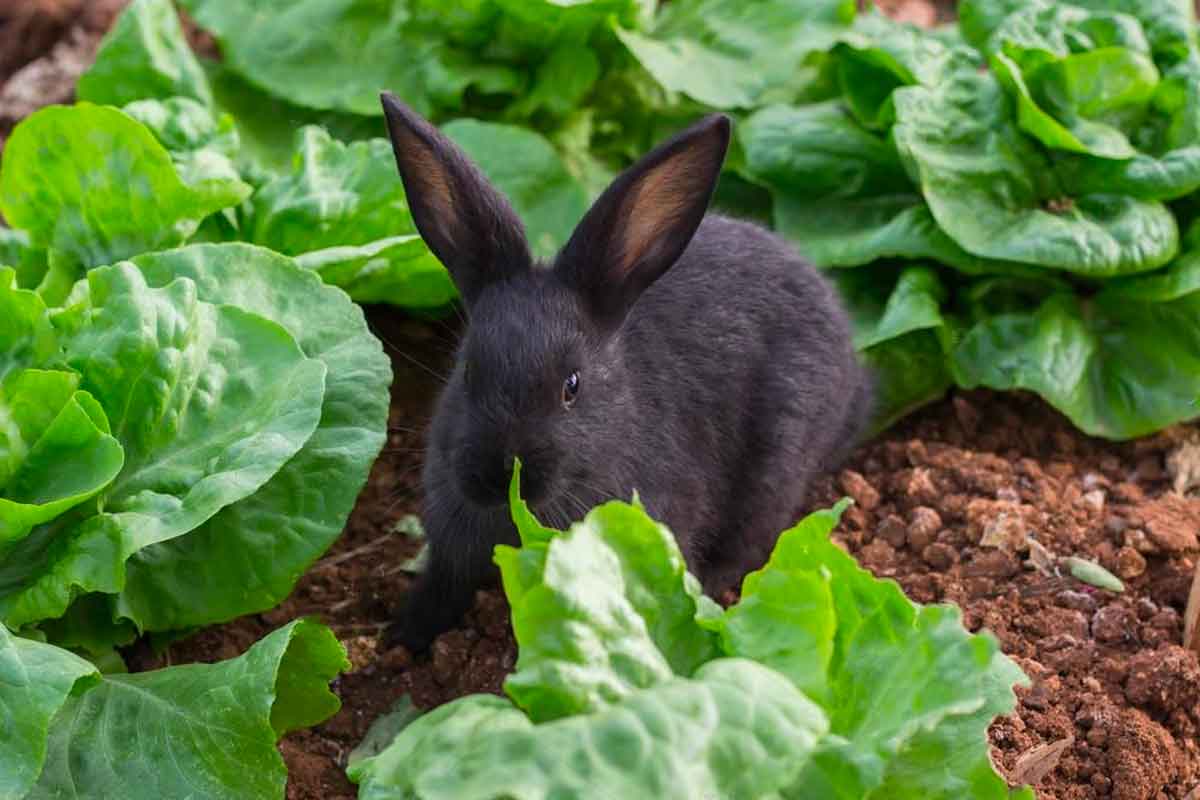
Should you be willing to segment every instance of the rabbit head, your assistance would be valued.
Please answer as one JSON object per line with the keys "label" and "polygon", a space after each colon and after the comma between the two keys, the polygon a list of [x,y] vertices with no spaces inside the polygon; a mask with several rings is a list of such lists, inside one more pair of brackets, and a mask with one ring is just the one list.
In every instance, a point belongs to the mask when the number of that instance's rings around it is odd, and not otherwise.
{"label": "rabbit head", "polygon": [[538,263],[532,256],[520,221],[510,205],[453,142],[391,95],[383,95],[390,136],[414,221],[425,242],[447,269],[461,295],[469,323],[440,404],[433,435],[445,437],[454,479],[470,502],[484,508],[504,505],[514,457],[522,461],[522,494],[538,509],[566,514],[582,511],[571,491],[635,433],[627,421],[635,386],[623,341],[623,322],[642,294],[678,260],[704,217],[728,146],[731,123],[722,115],[710,115],[665,143],[615,179],[585,215],[564,247],[550,263]]}

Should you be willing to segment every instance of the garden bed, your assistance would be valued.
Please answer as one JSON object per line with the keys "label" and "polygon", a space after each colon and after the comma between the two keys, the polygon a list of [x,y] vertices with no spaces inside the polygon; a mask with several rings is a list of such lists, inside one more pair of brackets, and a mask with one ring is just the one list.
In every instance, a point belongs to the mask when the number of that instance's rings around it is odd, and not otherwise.
{"label": "garden bed", "polygon": [[[1031,780],[1042,798],[1194,798],[1200,795],[1200,660],[1182,648],[1182,616],[1199,547],[1200,499],[1176,492],[1173,479],[1200,438],[1200,425],[1180,426],[1149,438],[1119,445],[1088,438],[1040,401],[1027,396],[955,392],[860,448],[840,474],[823,479],[814,491],[814,507],[850,494],[856,501],[835,536],[874,574],[893,578],[918,602],[958,602],[971,629],[990,628],[1033,681],[1013,714],[997,720],[990,730],[996,764],[1012,781]],[[395,529],[399,520],[419,512],[423,430],[458,332],[457,323],[414,321],[378,306],[367,315],[392,357],[394,372],[389,438],[340,540],[303,578],[290,598],[276,609],[205,630],[156,654],[144,642],[126,652],[131,669],[229,658],[294,617],[313,615],[330,625],[349,650],[353,668],[334,684],[343,710],[318,728],[287,736],[280,745],[290,771],[288,798],[352,799],[355,790],[344,776],[345,759],[373,721],[406,693],[423,710],[476,691],[498,692],[517,655],[502,593],[482,591],[464,626],[437,639],[429,655],[414,659],[401,649],[377,655],[374,642],[405,592],[418,541]],[[37,85],[39,102],[65,100],[109,16],[80,26],[62,25],[36,41],[47,52],[10,80],[0,73],[0,104]],[[1126,591],[1118,596],[1092,587],[1047,564],[1038,546],[1053,556],[1094,559],[1125,580]],[[31,109],[0,105],[0,139],[9,123]],[[919,13],[922,2],[892,3],[897,13]]]}
{"label": "garden bed", "polygon": [[[858,449],[842,472],[819,482],[812,504],[827,504],[848,493],[856,499],[835,536],[874,574],[895,579],[917,602],[958,602],[971,629],[989,628],[1033,680],[1013,715],[998,720],[990,729],[996,763],[1010,779],[1033,776],[1027,755],[1040,746],[1073,739],[1036,790],[1046,800],[1185,798],[1200,782],[1200,661],[1181,647],[1182,621],[1200,532],[1200,500],[1174,494],[1167,461],[1183,444],[1200,440],[1200,426],[1182,426],[1144,440],[1118,445],[1084,437],[1041,401],[1028,396],[956,392]],[[423,710],[476,691],[498,692],[517,655],[501,591],[481,592],[465,625],[438,638],[428,656],[413,659],[401,649],[378,656],[374,640],[410,582],[404,567],[419,543],[391,529],[401,518],[420,509],[421,428],[426,422],[456,331],[445,324],[405,320],[381,307],[368,315],[393,357],[395,376],[389,441],[350,520],[346,533],[280,608],[202,632],[154,659],[144,651],[138,667],[228,658],[293,617],[317,614],[348,645],[355,668],[335,684],[344,708],[326,724],[283,740],[292,800],[353,798],[341,768],[372,722],[406,693]],[[1125,579],[1126,591],[1116,596],[1073,579],[1032,570],[1028,553],[979,544],[1016,531],[1029,532],[1054,556],[1094,558]]]}

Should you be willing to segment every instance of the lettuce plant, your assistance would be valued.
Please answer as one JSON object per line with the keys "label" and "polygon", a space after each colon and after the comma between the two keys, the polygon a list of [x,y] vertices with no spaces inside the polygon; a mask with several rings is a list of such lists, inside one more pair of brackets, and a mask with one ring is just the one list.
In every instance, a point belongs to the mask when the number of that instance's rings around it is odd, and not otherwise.
{"label": "lettuce plant", "polygon": [[351,763],[349,772],[364,799],[597,796],[762,798],[1032,798],[1028,790],[1010,791],[989,762],[985,730],[994,716],[1012,709],[1012,685],[1025,679],[988,634],[969,635],[953,606],[915,606],[893,582],[874,579],[827,538],[846,504],[811,515],[782,535],[768,565],[747,577],[738,603],[724,610],[703,595],[685,565],[672,535],[635,503],[611,502],[597,508],[565,532],[540,526],[517,495],[515,477],[511,508],[521,536],[521,548],[499,547],[497,553],[520,653],[516,669],[504,686],[509,699],[480,695],[460,698],[410,722],[380,753]]}
{"label": "lettuce plant", "polygon": [[64,797],[151,800],[184,797],[216,797],[245,800],[284,796],[286,772],[275,743],[284,733],[320,722],[338,709],[338,700],[328,689],[327,682],[349,665],[341,647],[327,629],[308,621],[296,621],[265,637],[241,657],[214,664],[194,664],[135,674],[103,674],[90,662],[60,648],[13,634],[0,623],[0,706],[5,724],[0,729],[0,797],[21,800]]}
{"label": "lettuce plant", "polygon": [[1193,195],[1200,186],[1200,60],[1191,4],[1169,0],[1141,3],[1093,0],[1067,3],[969,0],[961,5],[961,30],[925,32],[872,15],[863,16],[824,55],[832,86],[816,103],[772,105],[754,112],[740,130],[748,173],[772,190],[775,226],[819,264],[829,267],[853,307],[859,346],[884,374],[885,421],[939,395],[951,384],[1036,391],[1090,434],[1114,438],[1134,437],[1195,416],[1200,388],[1200,296],[1196,276]]}
{"label": "lettuce plant", "polygon": [[[347,663],[330,631],[306,621],[276,632],[236,660],[127,676],[118,649],[145,632],[175,635],[275,606],[338,536],[385,438],[391,365],[350,296],[289,255],[236,239],[251,217],[248,200],[272,181],[244,165],[233,120],[214,111],[204,75],[181,38],[159,37],[165,25],[179,26],[170,4],[140,3],[123,21],[84,87],[87,92],[127,93],[122,107],[89,103],[43,109],[17,126],[0,162],[0,211],[13,228],[0,228],[0,419],[0,792],[0,797],[282,797],[285,773],[274,743],[287,731],[319,722],[338,708],[326,685]],[[376,223],[404,201],[391,184],[368,177],[355,186],[353,208],[338,213]],[[316,144],[315,172],[331,160],[339,175],[354,176],[356,149]],[[313,223],[312,251],[346,243],[345,224],[324,240]],[[256,206],[262,216],[283,205],[284,188]]]}

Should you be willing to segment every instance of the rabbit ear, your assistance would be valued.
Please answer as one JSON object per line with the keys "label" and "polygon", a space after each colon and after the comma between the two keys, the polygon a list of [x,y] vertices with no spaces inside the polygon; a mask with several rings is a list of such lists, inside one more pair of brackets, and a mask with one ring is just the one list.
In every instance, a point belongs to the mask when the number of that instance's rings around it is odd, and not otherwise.
{"label": "rabbit ear", "polygon": [[593,204],[558,257],[556,268],[570,285],[576,286],[597,315],[618,324],[641,293],[678,260],[704,217],[719,175],[730,138],[730,120],[724,115],[713,113],[661,145],[619,176]]}
{"label": "rabbit ear", "polygon": [[390,93],[383,92],[381,99],[395,156],[415,225],[432,252],[444,265],[467,303],[472,302],[484,286],[530,268],[532,263],[522,223],[503,195],[492,186],[457,145]]}

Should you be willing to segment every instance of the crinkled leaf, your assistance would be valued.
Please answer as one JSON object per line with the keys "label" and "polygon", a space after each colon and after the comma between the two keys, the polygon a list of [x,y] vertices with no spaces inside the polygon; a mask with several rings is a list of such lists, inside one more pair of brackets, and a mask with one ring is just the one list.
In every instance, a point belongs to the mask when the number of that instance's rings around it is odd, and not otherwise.
{"label": "crinkled leaf", "polygon": [[412,234],[381,239],[361,246],[338,246],[306,253],[295,258],[298,264],[319,274],[324,281],[341,288],[357,303],[389,303],[406,308],[432,310],[445,308],[457,298],[457,291],[447,272],[418,235]]}
{"label": "crinkled leaf", "polygon": [[728,0],[675,0],[658,11],[652,30],[642,32],[617,28],[617,35],[654,79],[669,91],[682,93],[695,101],[716,108],[743,108],[790,99],[796,74],[806,53],[827,48],[855,15],[855,3],[847,0],[772,0],[751,4]]}
{"label": "crinkled leaf", "polygon": [[268,608],[283,600],[299,577],[329,546],[339,534],[385,438],[391,369],[380,343],[369,333],[361,311],[338,289],[324,285],[286,258],[265,250],[241,244],[191,246],[134,260],[149,286],[166,286],[179,276],[193,281],[200,301],[228,303],[277,323],[289,332],[307,358],[323,362],[327,369],[319,425],[299,450],[270,480],[247,498],[226,507],[188,535],[143,549],[130,558],[125,588],[118,600],[118,613],[136,620],[144,629],[163,630],[208,624]]}
{"label": "crinkled leaf", "polygon": [[550,143],[537,133],[519,127],[462,119],[443,126],[442,131],[464,150],[480,168],[491,183],[505,194],[523,221],[528,240],[535,255],[549,258],[567,241],[574,227],[588,209],[589,198],[581,183],[570,174]]}
{"label": "crinkled leaf", "polygon": [[127,675],[108,675],[67,699],[51,723],[45,766],[37,783],[25,800],[62,797],[144,800],[178,797],[214,797],[251,800],[283,796],[287,771],[275,743],[286,731],[323,721],[339,708],[338,698],[328,690],[328,682],[349,666],[341,646],[327,628],[301,619],[267,636],[238,658],[211,664],[192,664]]}
{"label": "crinkled leaf", "polygon": [[78,390],[79,376],[66,371],[30,369],[11,371],[0,384],[0,472],[0,548],[25,536],[34,526],[47,522],[97,494],[116,477],[124,464],[124,450],[110,432],[107,417],[92,395]]}
{"label": "crinkled leaf", "polygon": [[19,288],[16,284],[16,273],[11,269],[0,267],[0,378],[4,378],[14,371],[36,365],[45,365],[59,353],[60,342],[49,315],[45,302],[33,291]]}
{"label": "crinkled leaf", "polygon": [[390,144],[382,138],[346,144],[336,140],[327,131],[315,126],[305,126],[297,134],[291,172],[279,176],[262,186],[254,196],[253,209],[247,224],[247,236],[250,241],[288,255],[295,255],[336,246],[364,245],[385,238],[415,232],[402,184],[396,172]]}
{"label": "crinkled leaf", "polygon": [[496,556],[511,606],[513,627],[520,651],[516,670],[505,683],[506,692],[537,722],[600,709],[638,689],[662,683],[676,674],[687,675],[717,652],[715,636],[698,624],[697,617],[713,617],[716,609],[688,572],[671,532],[649,518],[641,507],[613,501],[597,508],[563,534],[553,534],[533,520],[518,499],[513,508],[524,548],[498,547]]}
{"label": "crinkled leaf", "polygon": [[962,0],[958,7],[961,28],[965,38],[977,48],[984,49],[993,34],[1012,13],[1058,5],[1068,5],[1106,13],[1123,13],[1135,18],[1141,26],[1151,46],[1156,61],[1162,63],[1175,63],[1188,57],[1196,51],[1195,12],[1190,0],[1072,0],[1067,4],[1059,4],[1051,0]]}
{"label": "crinkled leaf", "polygon": [[134,0],[120,15],[101,43],[93,64],[80,78],[76,88],[78,100],[105,105],[123,106],[131,102],[149,99],[165,100],[172,97],[188,97],[206,106],[212,105],[212,95],[206,76],[187,42],[171,0]]}
{"label": "crinkled leaf", "polygon": [[239,140],[232,118],[225,114],[218,120],[208,108],[188,98],[176,97],[163,100],[143,100],[128,104],[122,110],[149,128],[168,151],[183,182],[206,196],[213,207],[224,208],[239,204],[251,194],[252,187],[243,181],[235,162],[239,148]]}
{"label": "crinkled leaf", "polygon": [[458,108],[463,92],[472,85],[486,92],[514,92],[519,86],[519,74],[504,65],[486,63],[448,44],[436,10],[421,12],[416,3],[364,3],[359,0],[305,0],[284,4],[261,0],[184,0],[182,4],[200,25],[219,39],[224,62],[248,81],[289,102],[310,108],[380,116],[379,91],[392,90],[420,113],[429,115],[437,108]]}
{"label": "crinkled leaf", "polygon": [[739,139],[745,151],[747,173],[770,188],[774,197],[774,222],[776,230],[796,244],[803,254],[822,267],[860,266],[881,258],[931,258],[969,273],[1024,271],[1024,266],[985,260],[968,253],[941,230],[905,172],[892,145],[861,126],[840,102],[832,101],[800,107],[771,106],[754,113],[739,128]]}
{"label": "crinkled leaf", "polygon": [[[1163,64],[1176,63],[1194,55],[1197,49],[1195,8],[1189,0],[1071,0],[1071,4],[1096,11],[1124,13],[1138,20],[1143,29],[1150,44],[1156,61]],[[1045,3],[1050,0],[1038,0]]]}
{"label": "crinkled leaf", "polygon": [[985,386],[999,390],[1024,389],[1038,393],[1088,434],[1121,440],[1143,435],[1200,414],[1195,398],[1200,397],[1200,257],[1189,253],[1166,271],[1121,282],[1086,300],[1060,291],[1031,309],[1000,314],[981,320],[968,330],[953,353],[953,370],[957,381],[965,387]]}
{"label": "crinkled leaf", "polygon": [[0,799],[19,800],[25,797],[40,775],[44,764],[51,721],[67,701],[78,680],[95,673],[95,668],[91,663],[57,647],[14,635],[0,623],[0,721]]}
{"label": "crinkled leaf", "polygon": [[318,425],[325,388],[325,364],[305,356],[289,333],[277,323],[230,305],[215,305],[198,300],[195,282],[181,278],[161,288],[150,288],[133,264],[93,269],[68,306],[53,318],[63,338],[63,363],[81,375],[81,387],[97,400],[126,456],[119,477],[102,493],[101,512],[77,518],[67,516],[38,528],[20,542],[0,566],[0,615],[12,627],[62,614],[75,594],[89,591],[120,592],[124,581],[124,562],[139,549],[188,533],[226,506],[254,493],[301,449]]}
{"label": "crinkled leaf", "polygon": [[705,664],[690,678],[673,678],[657,686],[636,690],[613,705],[589,714],[536,725],[508,703],[495,697],[475,695],[448,703],[409,725],[384,753],[351,766],[350,776],[359,783],[361,800],[411,800],[565,797],[725,798],[773,797],[799,773],[827,725],[823,713],[780,674],[746,659],[721,659]]}
{"label": "crinkled leaf", "polygon": [[892,133],[902,157],[906,159],[939,226],[967,251],[982,257],[1026,263],[1098,277],[1147,271],[1163,265],[1177,253],[1179,233],[1173,216],[1163,205],[1122,196],[1099,194],[1066,199],[1053,179],[1053,170],[1042,154],[1015,127],[993,76],[961,70],[936,89],[919,86],[902,87],[894,93],[897,121]]}
{"label": "crinkled leaf", "polygon": [[[977,795],[1007,797],[1007,787],[996,773],[978,776],[978,764],[987,758],[986,728],[992,718],[1014,706],[1011,684],[1024,679],[1020,670],[1000,652],[992,636],[967,634],[957,607],[913,605],[893,582],[876,580],[827,538],[847,502],[834,509],[816,513],[782,534],[770,560],[750,585],[760,588],[772,573],[811,576],[796,586],[824,583],[831,593],[836,623],[825,691],[815,697],[830,716],[830,735],[822,740],[813,759],[784,796],[802,798],[848,798],[909,796],[891,793],[888,786],[914,784],[913,773],[930,772],[918,781],[926,793],[911,796],[953,798],[964,797],[969,783],[979,780],[988,793]],[[813,655],[804,649],[769,651],[751,654],[779,670],[812,669]],[[944,745],[948,728],[968,744],[950,753]],[[954,760],[937,761],[929,756],[936,753]]]}
{"label": "crinkled leaf", "polygon": [[1149,115],[1140,129],[1139,147],[1143,148],[1130,159],[1115,161],[1082,155],[1062,153],[1056,159],[1055,167],[1065,190],[1071,194],[1118,193],[1149,200],[1171,200],[1190,194],[1200,187],[1200,58],[1195,56],[1170,68],[1158,85]]}
{"label": "crinkled leaf", "polygon": [[177,245],[196,230],[200,220],[223,207],[228,197],[217,197],[183,183],[167,151],[146,127],[116,109],[82,103],[71,107],[54,106],[37,111],[18,126],[6,144],[0,176],[0,210],[11,223],[29,233],[33,247],[54,249],[66,265],[84,269],[107,264],[147,251]]}
{"label": "crinkled leaf", "polygon": [[[256,193],[246,232],[252,241],[286,254],[298,255],[300,265],[319,273],[323,279],[347,291],[358,302],[389,302],[408,308],[442,308],[458,295],[447,273],[416,233],[402,185],[396,172],[390,145],[382,138],[343,144],[318,127],[309,126],[299,131],[292,170],[269,181]],[[522,173],[532,182],[545,175]]]}
{"label": "crinkled leaf", "polygon": [[956,52],[932,34],[913,25],[897,22],[877,12],[859,15],[850,31],[844,34],[833,50],[842,96],[859,121],[870,128],[884,128],[892,122],[891,93],[900,86],[916,84],[935,85],[942,80],[945,72],[970,57],[962,52]]}
{"label": "crinkled leaf", "polygon": [[1090,13],[1070,5],[1036,6],[1010,15],[991,37],[992,69],[1016,99],[1018,126],[1048,147],[1112,159],[1128,159],[1137,154],[1127,135],[1141,123],[1159,81],[1159,72],[1150,57],[1149,45],[1135,19],[1124,14]]}

